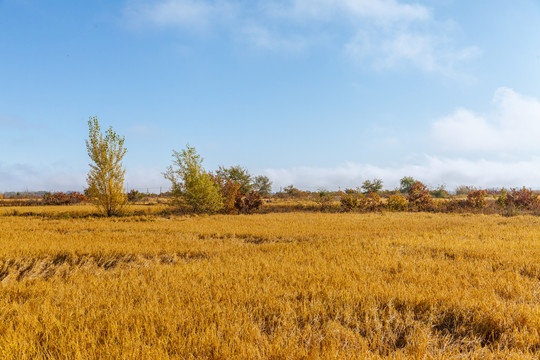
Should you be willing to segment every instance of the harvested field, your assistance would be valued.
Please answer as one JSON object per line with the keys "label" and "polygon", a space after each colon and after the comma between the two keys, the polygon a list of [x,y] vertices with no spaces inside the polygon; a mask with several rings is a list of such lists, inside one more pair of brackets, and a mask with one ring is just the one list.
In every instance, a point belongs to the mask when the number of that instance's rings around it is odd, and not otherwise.
{"label": "harvested field", "polygon": [[[81,207],[84,217],[63,218],[43,216],[49,209],[26,207],[27,217],[8,209],[0,219],[0,358],[29,359],[63,358],[70,359],[170,359],[203,358],[217,359],[388,358],[461,358],[465,359],[534,358],[540,357],[540,218],[525,215],[508,218],[492,215],[403,213],[357,214],[290,213],[229,216],[162,216],[157,208],[142,215],[113,218],[94,217]],[[76,207],[54,207],[53,212],[74,214]]]}

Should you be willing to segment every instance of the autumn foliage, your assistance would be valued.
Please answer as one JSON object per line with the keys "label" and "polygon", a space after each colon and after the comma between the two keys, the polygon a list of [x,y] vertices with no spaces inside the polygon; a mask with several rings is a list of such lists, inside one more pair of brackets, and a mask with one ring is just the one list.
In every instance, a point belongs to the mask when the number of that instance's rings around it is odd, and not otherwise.
{"label": "autumn foliage", "polygon": [[479,210],[485,207],[487,203],[485,198],[487,194],[487,190],[471,190],[467,196],[467,202],[468,206],[474,210]]}
{"label": "autumn foliage", "polygon": [[75,204],[83,202],[88,200],[86,196],[83,194],[76,192],[69,193],[69,194],[61,192],[54,192],[56,193],[51,193],[43,195],[42,203],[46,205],[62,205]]}
{"label": "autumn foliage", "polygon": [[412,210],[417,211],[423,211],[428,209],[432,202],[431,196],[428,189],[426,185],[425,185],[419,181],[416,181],[409,190],[408,195],[408,200],[409,206]]}

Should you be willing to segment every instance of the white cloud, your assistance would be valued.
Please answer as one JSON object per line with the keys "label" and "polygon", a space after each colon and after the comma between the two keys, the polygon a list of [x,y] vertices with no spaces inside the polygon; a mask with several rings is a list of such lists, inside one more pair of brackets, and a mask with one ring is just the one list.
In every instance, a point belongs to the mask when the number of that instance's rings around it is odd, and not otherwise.
{"label": "white cloud", "polygon": [[400,178],[404,176],[411,176],[433,187],[442,184],[452,189],[460,185],[471,185],[481,187],[516,187],[525,186],[540,189],[540,157],[526,161],[510,162],[443,158],[430,156],[425,156],[424,161],[417,164],[406,164],[395,166],[378,167],[370,164],[348,163],[332,168],[301,167],[290,169],[266,169],[263,173],[273,181],[274,190],[292,184],[301,189],[315,190],[319,188],[335,189],[356,188],[366,179],[381,178],[384,182],[384,187],[390,189],[398,187]]}
{"label": "white cloud", "polygon": [[66,168],[55,166],[38,166],[27,164],[4,164],[0,163],[0,192],[11,191],[17,191],[21,192],[27,189],[30,191],[70,191],[82,191],[86,184],[86,179],[85,174],[74,172]]}
{"label": "white cloud", "polygon": [[360,19],[368,19],[383,23],[388,23],[400,21],[428,20],[431,16],[431,12],[426,7],[416,4],[405,4],[392,0],[295,0],[286,3],[282,2],[271,2],[266,6],[275,15],[287,17],[294,17],[300,20],[310,19],[323,20],[329,21],[338,17],[342,18],[345,17],[356,21]]}
{"label": "white cloud", "polygon": [[436,121],[433,125],[432,133],[436,141],[448,149],[459,151],[479,151],[483,152],[504,151],[523,151],[540,149],[540,100],[519,94],[510,88],[499,88],[495,93],[493,101],[494,109],[491,113],[482,115],[466,109],[458,109],[451,115]]}
{"label": "white cloud", "polygon": [[276,34],[264,27],[255,25],[247,26],[242,30],[242,37],[246,40],[260,48],[270,50],[283,50],[291,52],[296,52],[304,50],[307,46],[306,40],[300,37],[287,37]]}
{"label": "white cloud", "polygon": [[[82,191],[87,187],[86,178],[86,171],[72,168],[66,164],[41,165],[17,163],[12,164],[0,163],[0,193],[14,191],[18,192],[31,191]],[[146,188],[153,192],[159,192],[160,186],[163,191],[167,191],[170,186],[170,182],[165,179],[162,174],[164,169],[153,167],[132,167],[127,169],[126,174],[126,185],[131,189],[135,189],[146,192]]]}
{"label": "white cloud", "polygon": [[292,0],[254,1],[243,5],[232,0],[211,1],[207,0],[162,0],[155,2],[130,2],[125,10],[125,16],[130,24],[137,26],[151,26],[161,28],[177,28],[190,30],[208,28],[224,32],[233,38],[265,50],[297,51],[324,44],[338,44],[351,59],[362,64],[367,62],[379,68],[393,68],[404,64],[427,72],[438,73],[454,78],[458,77],[457,65],[478,56],[480,50],[475,46],[459,47],[451,42],[452,28],[435,20],[429,8],[418,4],[392,0]]}
{"label": "white cloud", "polygon": [[[469,47],[458,49],[446,45],[440,38],[419,33],[400,32],[380,43],[379,47],[373,50],[379,53],[377,65],[384,68],[392,68],[398,66],[403,63],[407,63],[427,72],[439,72],[449,76],[454,76],[454,68],[456,64],[472,59],[480,54],[480,50],[476,47]],[[353,42],[347,46],[353,53],[358,52],[357,44]]]}
{"label": "white cloud", "polygon": [[168,27],[172,27],[188,29],[198,29],[212,26],[219,22],[227,19],[234,15],[235,12],[233,4],[225,1],[211,3],[206,1],[184,0],[166,0],[152,3],[136,2],[130,2],[124,10],[125,14],[130,24],[137,26],[155,26],[164,28]]}

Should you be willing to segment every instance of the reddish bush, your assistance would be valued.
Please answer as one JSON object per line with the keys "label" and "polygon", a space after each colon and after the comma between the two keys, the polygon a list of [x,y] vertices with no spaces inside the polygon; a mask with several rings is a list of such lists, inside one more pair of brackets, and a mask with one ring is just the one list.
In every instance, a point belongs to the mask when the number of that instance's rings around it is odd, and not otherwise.
{"label": "reddish bush", "polygon": [[51,193],[43,195],[42,203],[46,205],[63,205],[79,203],[87,200],[86,196],[80,193],[75,192],[68,194],[61,192],[57,192],[55,193]]}
{"label": "reddish bush", "polygon": [[440,200],[439,203],[438,209],[440,212],[453,213],[460,213],[466,211],[470,209],[467,200],[458,199],[458,198],[453,197],[448,200]]}
{"label": "reddish bush", "polygon": [[[240,213],[248,214],[252,213],[257,210],[258,210],[262,207],[263,203],[261,194],[257,191],[252,190],[244,196],[238,195],[236,199],[235,205]],[[237,193],[240,194],[240,192]]]}
{"label": "reddish bush", "polygon": [[508,193],[507,192],[507,197],[505,203],[506,206],[513,206],[518,209],[526,210],[530,210],[538,206],[539,199],[537,193],[524,187],[522,189],[518,190],[514,188]]}
{"label": "reddish bush", "polygon": [[237,214],[239,210],[237,204],[242,197],[240,190],[241,186],[237,181],[229,179],[225,179],[224,177],[217,175],[210,174],[211,179],[217,184],[221,195],[224,206],[222,211],[227,214]]}
{"label": "reddish bush", "polygon": [[467,205],[474,210],[479,210],[485,207],[487,203],[485,198],[487,194],[487,190],[471,190],[467,196]]}
{"label": "reddish bush", "polygon": [[416,181],[409,190],[408,195],[409,208],[414,211],[424,211],[429,209],[432,203],[432,200],[429,192],[427,188],[424,184],[419,181]]}

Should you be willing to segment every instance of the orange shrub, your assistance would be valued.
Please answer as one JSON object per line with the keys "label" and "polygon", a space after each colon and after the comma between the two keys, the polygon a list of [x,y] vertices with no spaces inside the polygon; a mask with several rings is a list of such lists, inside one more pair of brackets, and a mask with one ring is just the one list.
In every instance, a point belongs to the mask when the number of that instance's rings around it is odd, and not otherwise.
{"label": "orange shrub", "polygon": [[431,204],[432,204],[432,200],[429,192],[427,188],[424,184],[419,181],[416,181],[409,190],[408,194],[408,198],[409,208],[415,211],[423,211],[428,210]]}
{"label": "orange shrub", "polygon": [[363,196],[359,197],[359,201],[360,207],[364,210],[370,211],[374,211],[380,208],[382,204],[382,201],[380,196],[376,193],[372,191],[371,191],[365,196]]}
{"label": "orange shrub", "polygon": [[388,198],[387,203],[387,207],[389,211],[406,211],[408,206],[408,203],[406,198],[400,195],[392,195]]}
{"label": "orange shrub", "polygon": [[342,209],[346,211],[352,211],[358,208],[360,204],[359,199],[359,194],[356,192],[347,192],[343,194],[342,195],[340,201]]}
{"label": "orange shrub", "polygon": [[470,207],[475,210],[479,210],[485,207],[487,203],[485,198],[487,194],[487,190],[471,190],[467,196],[467,205]]}

